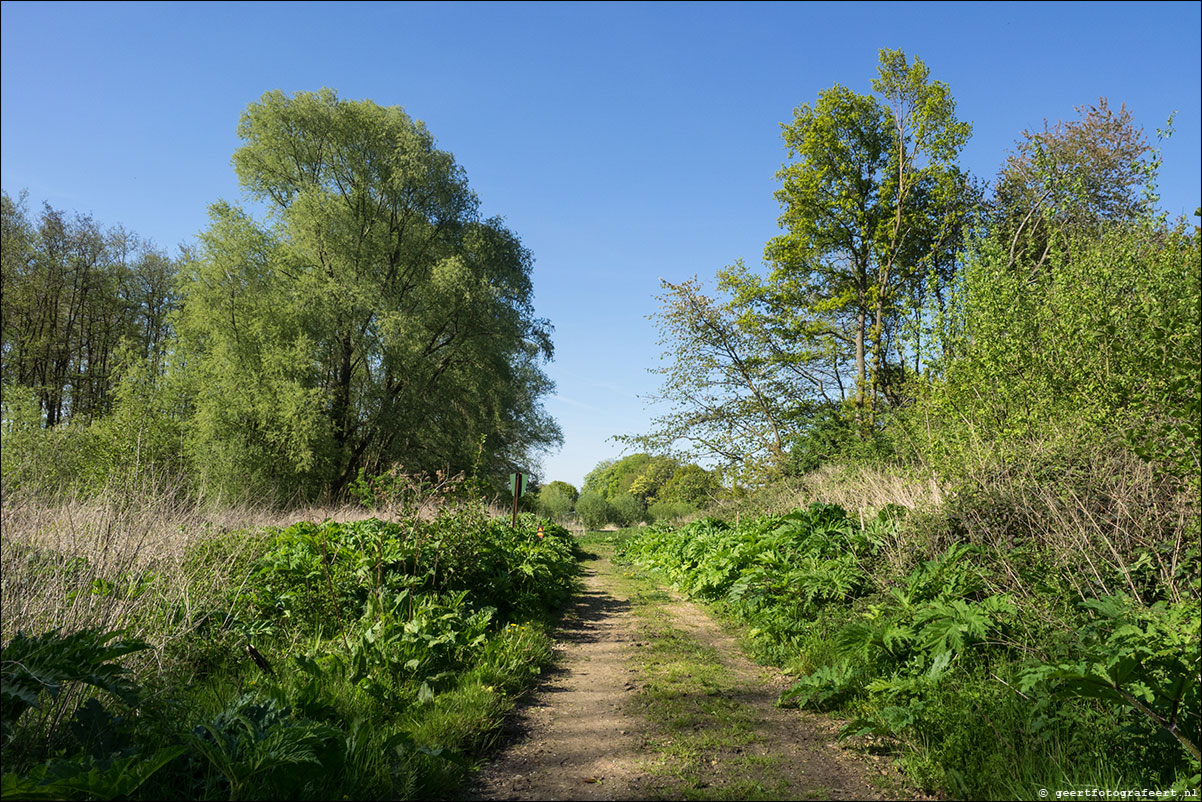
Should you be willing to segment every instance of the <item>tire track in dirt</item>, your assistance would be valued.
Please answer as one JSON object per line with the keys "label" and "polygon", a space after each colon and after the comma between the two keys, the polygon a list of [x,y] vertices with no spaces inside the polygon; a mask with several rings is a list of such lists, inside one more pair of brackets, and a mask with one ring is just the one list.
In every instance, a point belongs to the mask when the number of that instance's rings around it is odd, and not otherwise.
{"label": "tire track in dirt", "polygon": [[[657,738],[672,736],[648,722],[638,709],[639,672],[636,651],[647,635],[647,623],[635,613],[630,600],[619,591],[615,569],[607,558],[594,556],[584,563],[583,587],[556,633],[558,660],[533,693],[508,721],[501,736],[505,745],[475,779],[467,798],[485,800],[622,800],[681,797],[679,783],[655,770]],[[719,659],[735,679],[728,698],[750,708],[755,733],[748,743],[706,753],[706,778],[688,796],[722,796],[722,788],[757,757],[769,766],[782,799],[882,799],[882,793],[868,778],[893,771],[850,756],[833,742],[836,726],[819,716],[779,708],[774,705],[785,678],[744,658],[734,638],[724,632],[701,607],[673,596],[663,607],[676,629],[717,651]]]}

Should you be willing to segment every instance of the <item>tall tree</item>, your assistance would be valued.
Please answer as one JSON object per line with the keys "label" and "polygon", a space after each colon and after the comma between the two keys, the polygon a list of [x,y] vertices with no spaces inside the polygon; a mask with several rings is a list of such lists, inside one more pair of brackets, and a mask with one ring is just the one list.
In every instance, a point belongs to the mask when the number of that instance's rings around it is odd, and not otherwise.
{"label": "tall tree", "polygon": [[901,50],[881,50],[879,74],[872,87],[884,100],[892,125],[889,166],[882,193],[892,208],[892,220],[882,221],[886,230],[879,235],[878,275],[873,290],[874,311],[873,402],[870,415],[876,411],[875,391],[888,383],[881,379],[886,368],[885,315],[896,311],[898,301],[906,292],[922,292],[923,277],[940,275],[941,258],[955,251],[948,246],[957,242],[967,218],[969,192],[964,176],[955,163],[971,134],[971,124],[955,119],[955,103],[946,84],[930,80],[928,67],[916,57],[911,65]]}
{"label": "tall tree", "polygon": [[[463,172],[448,153],[437,149],[428,131],[398,108],[341,100],[331,89],[291,96],[272,91],[248,107],[237,130],[244,143],[233,156],[241,186],[269,209],[265,226],[227,205],[217,205],[200,259],[183,284],[186,340],[197,375],[225,377],[203,383],[195,440],[201,452],[234,432],[258,432],[260,464],[279,474],[269,482],[285,485],[303,474],[309,487],[338,493],[361,468],[373,470],[396,461],[413,470],[472,467],[481,437],[491,470],[514,466],[532,450],[559,441],[559,429],[541,408],[541,397],[552,388],[540,365],[552,355],[549,324],[532,314],[531,255],[499,219],[481,219]],[[246,376],[241,390],[231,375]]]}
{"label": "tall tree", "polygon": [[158,361],[166,345],[168,312],[174,302],[170,281],[175,263],[149,243],[122,228],[105,229],[88,216],[67,214],[46,205],[37,221],[31,220],[21,196],[15,200],[4,192],[2,201],[3,231],[2,247],[0,372],[6,392],[32,392],[37,398],[44,427],[74,422],[85,424],[109,412],[120,370],[120,355],[127,350]]}
{"label": "tall tree", "polygon": [[781,127],[791,160],[777,173],[783,184],[777,195],[783,210],[779,221],[785,232],[768,243],[765,254],[771,268],[767,284],[754,289],[767,305],[792,306],[798,337],[851,346],[841,352],[853,361],[856,417],[871,426],[878,406],[877,389],[889,385],[888,351],[902,299],[922,292],[926,280],[945,257],[966,216],[967,181],[954,163],[972,128],[955,118],[955,104],[945,83],[930,80],[928,68],[917,57],[911,65],[902,51],[881,50],[878,74],[872,85],[880,97],[859,94],[839,85],[821,93],[815,105],[798,107],[791,123]]}
{"label": "tall tree", "polygon": [[1155,182],[1159,165],[1158,155],[1124,104],[1116,112],[1103,97],[1096,104],[1076,107],[1080,118],[1049,126],[1045,120],[1042,132],[1023,131],[1015,150],[1009,155],[998,176],[992,208],[993,228],[1009,237],[1008,262],[1026,261],[1036,269],[1044,263],[1057,239],[1075,231],[1093,231],[1105,222],[1129,222],[1151,214],[1156,204]]}
{"label": "tall tree", "polygon": [[766,291],[773,304],[795,308],[791,312],[805,323],[798,331],[851,344],[854,354],[854,396],[857,415],[863,414],[869,393],[866,362],[869,318],[873,308],[872,285],[876,238],[890,214],[879,185],[889,157],[889,129],[885,112],[876,100],[838,85],[821,93],[814,106],[804,104],[794,111],[794,120],[781,128],[790,159],[777,174],[783,185],[776,195],[783,209],[778,223],[786,232],[767,243],[765,255],[771,268]]}

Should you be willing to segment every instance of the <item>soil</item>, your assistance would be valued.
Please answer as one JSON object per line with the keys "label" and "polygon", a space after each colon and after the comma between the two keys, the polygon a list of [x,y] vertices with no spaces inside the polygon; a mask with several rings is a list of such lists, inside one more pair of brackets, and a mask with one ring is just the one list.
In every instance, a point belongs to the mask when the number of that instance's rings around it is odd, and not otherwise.
{"label": "soil", "polygon": [[666,775],[656,753],[672,736],[648,721],[640,708],[637,650],[646,646],[645,626],[621,592],[615,567],[606,558],[594,556],[584,563],[583,590],[567,613],[555,638],[559,658],[540,684],[509,720],[500,739],[505,745],[477,777],[468,795],[472,800],[618,800],[694,798],[728,798],[722,788],[748,779],[748,766],[764,766],[780,799],[866,799],[909,798],[889,760],[841,747],[834,739],[841,723],[819,715],[775,706],[780,692],[791,683],[780,672],[751,662],[742,653],[738,644],[704,609],[670,593],[662,604],[678,630],[715,649],[736,683],[730,698],[750,710],[754,733],[746,744],[707,750],[702,781],[683,791],[677,778]]}

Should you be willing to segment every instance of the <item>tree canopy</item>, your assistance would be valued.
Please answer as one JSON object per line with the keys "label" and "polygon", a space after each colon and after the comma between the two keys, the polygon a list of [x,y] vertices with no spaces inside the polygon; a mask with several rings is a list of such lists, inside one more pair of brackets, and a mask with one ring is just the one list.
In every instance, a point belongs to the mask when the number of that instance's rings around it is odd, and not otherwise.
{"label": "tree canopy", "polygon": [[[237,495],[266,494],[281,498],[339,495],[360,470],[376,473],[398,464],[411,472],[475,470],[488,477],[526,466],[538,451],[561,441],[559,428],[540,403],[553,386],[542,367],[553,355],[550,324],[533,313],[532,255],[498,217],[484,219],[462,168],[401,108],[344,100],[328,88],[317,92],[269,92],[246,109],[236,130],[242,142],[232,158],[240,185],[267,213],[262,219],[226,200],[214,203],[197,247],[174,264],[120,232],[105,233],[86,218],[70,220],[48,209],[37,227],[6,194],[4,202],[4,384],[36,391],[46,428],[71,418],[82,423],[111,411],[120,348],[155,364],[149,373],[132,365],[127,372],[160,396],[170,395],[177,443],[199,483]],[[132,387],[127,396],[149,410],[149,395]]]}
{"label": "tree canopy", "polygon": [[789,158],[778,172],[781,234],[766,244],[764,275],[738,262],[717,273],[717,294],[708,294],[700,281],[664,282],[658,321],[668,362],[657,371],[666,377],[659,397],[670,407],[654,420],[651,432],[625,440],[664,452],[678,447],[750,474],[783,470],[798,438],[836,415],[850,418],[859,437],[865,440],[879,428],[879,410],[904,402],[907,373],[917,374],[932,360],[932,304],[942,307],[976,197],[974,187],[956,163],[972,127],[956,117],[955,103],[947,84],[932,80],[926,64],[899,51],[882,50],[873,94],[861,94],[839,84],[820,93],[814,105],[801,104],[781,130]]}

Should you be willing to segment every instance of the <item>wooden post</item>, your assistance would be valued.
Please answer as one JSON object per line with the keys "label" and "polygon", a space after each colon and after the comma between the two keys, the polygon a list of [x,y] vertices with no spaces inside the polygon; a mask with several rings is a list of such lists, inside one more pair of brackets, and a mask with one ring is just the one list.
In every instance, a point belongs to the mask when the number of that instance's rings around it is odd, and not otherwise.
{"label": "wooden post", "polygon": [[518,509],[518,503],[519,493],[521,488],[523,476],[519,471],[514,474],[513,491],[513,502],[512,511],[511,528],[516,529],[516,520]]}

